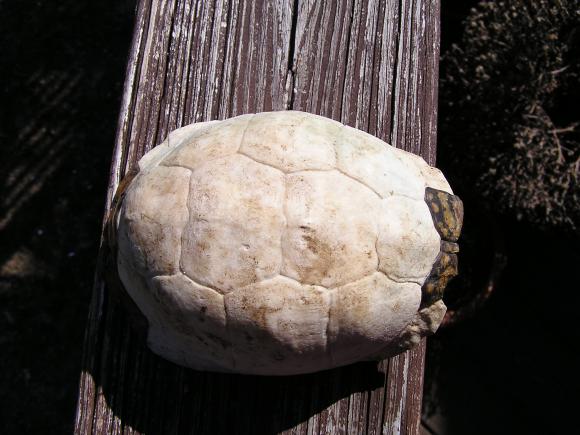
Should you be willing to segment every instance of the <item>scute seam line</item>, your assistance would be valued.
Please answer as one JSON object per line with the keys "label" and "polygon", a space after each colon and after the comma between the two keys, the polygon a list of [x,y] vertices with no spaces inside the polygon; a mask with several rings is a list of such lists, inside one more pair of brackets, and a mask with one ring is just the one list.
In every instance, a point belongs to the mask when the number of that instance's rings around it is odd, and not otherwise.
{"label": "scute seam line", "polygon": [[379,268],[378,272],[383,274],[384,275],[390,280],[396,283],[407,284],[411,284],[409,283],[416,284],[422,286],[419,279],[415,278],[405,278],[405,279],[393,276],[393,275],[387,273],[383,270]]}
{"label": "scute seam line", "polygon": [[210,285],[205,285],[200,283],[193,279],[186,273],[182,270],[178,271],[180,272],[179,274],[167,275],[165,276],[176,276],[180,274],[184,276],[187,280],[191,281],[194,284],[200,287],[210,290],[215,293],[223,297],[225,296],[225,293],[223,293],[217,288]]}
{"label": "scute seam line", "polygon": [[334,361],[332,353],[332,349],[330,341],[330,334],[331,314],[336,295],[338,290],[335,288],[329,290],[329,299],[327,319],[327,323],[325,333],[325,349],[327,353],[332,367],[334,367]]}
{"label": "scute seam line", "polygon": [[381,196],[378,192],[369,186],[365,183],[355,178],[337,167],[329,169],[303,169],[292,171],[285,173],[288,175],[298,175],[303,172],[336,172],[352,180],[358,184],[363,186],[366,190],[370,190],[374,194],[381,200],[386,199]]}
{"label": "scute seam line", "polygon": [[338,172],[354,181],[363,186],[378,196],[380,200],[384,199],[376,190],[369,186],[364,182],[348,174],[341,169],[337,166],[337,170]]}
{"label": "scute seam line", "polygon": [[377,231],[377,236],[375,240],[375,250],[377,258],[377,262],[376,271],[380,271],[381,262],[378,245],[380,237],[380,234],[378,228]]}
{"label": "scute seam line", "polygon": [[[322,288],[326,290],[330,290],[330,288],[321,285],[315,284],[310,284],[304,283],[298,280],[283,273],[279,273],[278,276],[291,280],[299,284],[300,285],[305,286],[318,287]],[[275,279],[276,277],[272,278],[269,279]],[[263,282],[267,280],[264,280],[260,282]]]}
{"label": "scute seam line", "polygon": [[293,175],[298,174],[302,172],[329,172],[338,170],[335,168],[337,167],[333,167],[329,169],[299,169],[286,172],[286,175]]}
{"label": "scute seam line", "polygon": [[218,160],[221,160],[229,157],[234,156],[238,153],[236,152],[229,152],[219,157],[213,158],[205,161],[195,168],[191,168],[184,165],[176,164],[166,164],[163,162],[160,163],[160,166],[171,168],[173,167],[178,168],[182,168],[190,170],[192,172],[194,172],[202,168],[208,164]]}
{"label": "scute seam line", "polygon": [[[172,163],[174,164],[165,164],[164,162],[160,162],[159,166],[161,167],[172,168],[180,168],[185,169],[191,172],[195,171],[194,170],[193,168],[188,167],[184,165],[178,164]],[[206,161],[204,164],[207,163]]]}
{"label": "scute seam line", "polygon": [[[183,269],[182,264],[182,258],[185,234],[185,230],[189,223],[191,213],[190,209],[191,189],[191,184],[193,176],[193,171],[190,175],[188,182],[189,187],[188,191],[188,195],[186,203],[186,207],[188,215],[187,218],[186,223],[182,229],[180,248],[178,263],[179,270],[184,276],[188,278],[193,282],[199,285],[197,282],[187,275]],[[228,326],[228,320],[224,294],[222,294],[222,299],[224,308],[224,324],[225,334],[230,344],[228,352],[229,352],[232,365],[232,369],[235,368],[235,363],[232,346],[233,342],[232,343],[230,332]],[[213,288],[214,291],[221,294],[220,292]],[[212,287],[202,286],[205,287],[210,288]]]}
{"label": "scute seam line", "polygon": [[240,143],[238,147],[237,153],[241,153],[241,149],[244,143],[245,138],[247,130],[249,129],[250,124],[254,119],[256,115],[257,114],[252,114],[248,121],[244,130],[242,133],[240,140]]}
{"label": "scute seam line", "polygon": [[284,236],[288,229],[288,225],[287,202],[287,186],[286,173],[283,176],[283,190],[284,190],[282,202],[282,213],[284,217],[284,225],[281,232],[280,237],[280,265],[278,273],[280,275],[282,274],[282,270],[284,266],[284,260],[285,260],[283,244]]}
{"label": "scute seam line", "polygon": [[278,171],[285,175],[286,175],[286,172],[281,169],[276,167],[271,164],[259,160],[249,155],[243,151],[239,150],[238,150],[237,154],[241,155],[249,159],[258,164],[266,166]]}
{"label": "scute seam line", "polygon": [[185,234],[185,230],[189,223],[191,215],[190,206],[191,190],[192,174],[193,174],[191,171],[188,181],[188,187],[186,205],[187,216],[185,224],[181,230],[181,233],[179,249],[180,249],[178,259],[178,269],[183,275],[187,276],[183,269],[182,262],[183,250]]}

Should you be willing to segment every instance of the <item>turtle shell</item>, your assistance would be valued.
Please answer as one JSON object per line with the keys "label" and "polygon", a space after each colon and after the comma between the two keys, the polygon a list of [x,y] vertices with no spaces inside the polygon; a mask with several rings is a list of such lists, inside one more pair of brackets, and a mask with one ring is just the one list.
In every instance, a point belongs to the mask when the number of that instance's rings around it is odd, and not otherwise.
{"label": "turtle shell", "polygon": [[462,208],[441,172],[427,165],[422,158],[395,148],[366,133],[320,116],[294,111],[282,111],[240,116],[225,120],[193,124],[176,130],[139,161],[139,171],[123,191],[111,220],[118,273],[124,288],[147,320],[147,345],[157,354],[176,363],[200,370],[269,375],[286,375],[318,371],[367,359],[379,359],[410,347],[424,335],[435,331],[446,310],[441,298],[445,284],[456,271],[456,242],[461,228]]}

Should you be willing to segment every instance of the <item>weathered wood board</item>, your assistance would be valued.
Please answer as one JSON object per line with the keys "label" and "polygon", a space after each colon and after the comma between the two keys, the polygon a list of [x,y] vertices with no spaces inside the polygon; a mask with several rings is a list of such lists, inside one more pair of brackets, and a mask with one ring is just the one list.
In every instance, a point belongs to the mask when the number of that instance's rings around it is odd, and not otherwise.
{"label": "weathered wood board", "polygon": [[[428,162],[435,163],[439,37],[439,0],[345,0],[337,1],[297,0],[255,1],[231,0],[139,0],[108,191],[107,210],[120,179],[146,151],[162,141],[170,130],[191,123],[261,111],[296,109],[324,115],[369,132],[394,145],[425,157]],[[141,345],[128,325],[125,311],[110,296],[103,279],[103,261],[97,271],[87,330],[75,430],[77,434],[158,433],[305,433],[392,433],[415,434],[419,431],[425,345],[381,363],[364,363],[312,375],[275,378],[202,373],[180,368],[157,357]]]}

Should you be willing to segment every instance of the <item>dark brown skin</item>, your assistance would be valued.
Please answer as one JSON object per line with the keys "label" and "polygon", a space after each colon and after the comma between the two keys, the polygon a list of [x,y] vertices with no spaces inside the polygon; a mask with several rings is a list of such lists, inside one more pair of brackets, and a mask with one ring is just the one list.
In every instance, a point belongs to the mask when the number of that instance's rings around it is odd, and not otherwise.
{"label": "dark brown skin", "polygon": [[127,173],[124,178],[120,181],[112,201],[110,211],[107,219],[105,231],[106,241],[112,255],[116,258],[116,247],[117,235],[116,233],[117,229],[115,223],[119,211],[127,188],[138,173],[139,172],[135,170]]}
{"label": "dark brown skin", "polygon": [[463,220],[463,202],[456,196],[443,191],[427,187],[425,190],[425,201],[429,207],[435,227],[443,240],[451,242],[457,242],[461,231]]}
{"label": "dark brown skin", "polygon": [[139,171],[133,171],[126,174],[119,184],[112,202],[110,212],[106,223],[104,244],[106,245],[107,249],[105,271],[105,278],[107,286],[111,293],[111,296],[117,299],[122,307],[126,310],[130,323],[137,335],[141,343],[145,344],[147,339],[148,323],[147,319],[142,313],[133,300],[127,293],[118,275],[117,256],[117,228],[116,223],[118,214],[127,189]]}
{"label": "dark brown skin", "polygon": [[440,190],[427,187],[425,191],[425,201],[429,208],[435,227],[441,238],[441,249],[431,271],[422,288],[421,308],[428,306],[435,302],[443,297],[444,290],[448,283],[458,272],[458,262],[456,253],[460,250],[457,241],[461,231],[463,220],[463,204],[459,197]]}

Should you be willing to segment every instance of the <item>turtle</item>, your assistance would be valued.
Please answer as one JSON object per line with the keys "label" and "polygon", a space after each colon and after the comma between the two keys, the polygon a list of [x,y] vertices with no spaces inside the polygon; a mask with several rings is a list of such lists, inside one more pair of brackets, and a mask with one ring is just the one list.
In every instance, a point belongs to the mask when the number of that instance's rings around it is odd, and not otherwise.
{"label": "turtle", "polygon": [[381,360],[414,346],[422,337],[435,332],[447,310],[441,296],[448,281],[457,274],[457,255],[464,208],[441,172],[414,154],[400,150],[369,134],[325,117],[298,111],[279,111],[243,115],[223,120],[195,123],[172,131],[163,142],[141,157],[137,168],[120,184],[108,221],[114,271],[129,302],[136,306],[142,318],[146,344],[155,354],[182,366],[203,371],[277,376],[310,373],[368,360]]}

